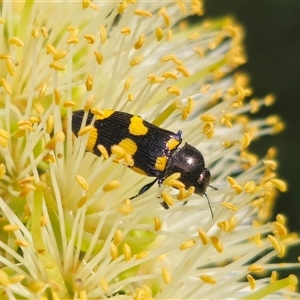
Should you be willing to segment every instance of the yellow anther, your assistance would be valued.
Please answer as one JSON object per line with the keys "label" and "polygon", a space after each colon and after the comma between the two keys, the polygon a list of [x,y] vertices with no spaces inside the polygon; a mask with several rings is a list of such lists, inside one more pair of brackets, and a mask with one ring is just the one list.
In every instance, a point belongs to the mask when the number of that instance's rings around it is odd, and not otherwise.
{"label": "yellow anther", "polygon": [[149,84],[157,84],[163,82],[165,79],[162,77],[158,77],[152,74],[149,74],[147,77],[147,78],[149,82]]}
{"label": "yellow anther", "polygon": [[171,181],[179,179],[181,175],[180,173],[174,173],[172,174],[165,179],[163,183],[164,185],[168,185],[168,182]]}
{"label": "yellow anther", "polygon": [[104,159],[108,159],[109,157],[109,155],[106,149],[103,145],[97,145],[97,148],[100,152]]}
{"label": "yellow anther", "polygon": [[94,51],[94,54],[97,62],[100,66],[102,64],[104,59],[103,54],[98,51]]}
{"label": "yellow anther", "polygon": [[250,113],[254,113],[258,112],[260,107],[259,104],[258,100],[256,99],[252,99],[250,102],[250,108],[251,106],[250,111]]}
{"label": "yellow anther", "polygon": [[85,83],[86,89],[87,91],[91,91],[93,88],[93,78],[92,74],[89,74],[87,78]]}
{"label": "yellow anther", "polygon": [[135,9],[134,14],[138,16],[143,17],[149,18],[153,16],[152,15],[150,12],[143,10],[136,10]]}
{"label": "yellow anther", "polygon": [[50,115],[49,116],[46,122],[46,131],[49,135],[51,133],[54,127],[54,119],[52,114]]}
{"label": "yellow anther", "polygon": [[276,281],[278,277],[278,273],[276,271],[272,271],[271,274],[270,279],[270,283],[272,283]]}
{"label": "yellow anther", "polygon": [[[28,120],[20,120],[19,122],[18,120],[18,125],[19,129],[26,129],[31,131],[32,129],[32,123]],[[0,135],[1,137],[1,133]]]}
{"label": "yellow anther", "polygon": [[127,96],[127,100],[130,102],[132,102],[135,98],[133,94],[131,93],[130,92]]}
{"label": "yellow anther", "polygon": [[138,56],[130,61],[129,64],[129,65],[133,67],[134,66],[138,65],[143,59],[143,56],[141,55],[139,56]]}
{"label": "yellow anther", "polygon": [[29,121],[33,124],[38,123],[42,122],[40,121],[42,120],[38,117],[30,117]]}
{"label": "yellow anther", "polygon": [[283,181],[279,179],[273,178],[275,179],[271,179],[270,182],[272,182],[275,187],[280,191],[282,192],[286,192],[287,188],[287,187],[284,181]]}
{"label": "yellow anther", "polygon": [[123,158],[125,155],[126,151],[122,147],[117,145],[113,145],[111,148],[112,155],[113,154],[114,154],[118,157]]}
{"label": "yellow anther", "polygon": [[107,192],[112,191],[119,188],[121,186],[121,182],[117,180],[113,180],[103,186],[103,188],[102,188],[104,192]]}
{"label": "yellow anther", "polygon": [[193,48],[194,50],[201,58],[204,57],[204,53],[202,49],[198,47],[195,47]]}
{"label": "yellow anther", "polygon": [[216,284],[217,282],[217,281],[213,276],[205,274],[201,275],[198,277],[204,282],[210,284]]}
{"label": "yellow anther", "polygon": [[211,86],[210,85],[206,85],[202,87],[199,92],[204,94],[204,93],[208,92]]}
{"label": "yellow anther", "polygon": [[53,138],[46,144],[45,148],[49,150],[53,150],[54,149],[57,142],[63,142],[65,139],[65,134],[61,131],[59,132],[57,132]]}
{"label": "yellow anther", "polygon": [[170,186],[175,188],[177,189],[184,188],[185,186],[181,181],[175,180],[168,180],[166,183],[164,180],[163,185],[165,185]]}
{"label": "yellow anther", "polygon": [[274,229],[273,233],[277,236],[281,237],[279,238],[284,238],[287,234],[287,230],[281,223],[277,222],[273,222]]}
{"label": "yellow anther", "polygon": [[125,243],[124,242],[122,249],[123,249],[123,253],[126,261],[129,261],[131,258],[131,249],[129,245]]}
{"label": "yellow anther", "polygon": [[240,141],[242,150],[243,149],[244,149],[248,147],[250,143],[251,139],[251,135],[248,133],[244,133],[242,139]]}
{"label": "yellow anther", "polygon": [[15,244],[18,246],[23,247],[29,247],[29,243],[24,240],[15,240]]}
{"label": "yellow anther", "polygon": [[267,106],[271,106],[275,101],[275,96],[271,94],[269,95],[267,95],[264,100],[264,104]]}
{"label": "yellow anther", "polygon": [[12,90],[10,85],[8,81],[4,78],[1,78],[0,81],[1,86],[2,86],[6,93],[10,95],[12,94]]}
{"label": "yellow anther", "polygon": [[221,205],[227,208],[232,210],[233,211],[237,211],[238,210],[236,206],[234,204],[227,202],[222,202]]}
{"label": "yellow anther", "polygon": [[185,67],[181,66],[177,66],[176,69],[179,73],[185,77],[189,77],[190,76],[189,72]]}
{"label": "yellow anther", "polygon": [[145,34],[142,34],[135,43],[134,48],[136,50],[140,49],[144,44],[145,42]]}
{"label": "yellow anther", "polygon": [[53,98],[54,98],[54,102],[56,105],[60,105],[61,101],[61,95],[58,89],[54,89]]}
{"label": "yellow anther", "polygon": [[89,186],[87,182],[82,176],[78,175],[75,176],[77,177],[75,177],[78,184],[86,191],[89,189]]}
{"label": "yellow anther", "polygon": [[171,21],[169,15],[167,15],[165,7],[162,7],[158,13],[159,15],[163,17],[164,21],[166,27],[170,27],[170,23]]}
{"label": "yellow anther", "polygon": [[174,86],[171,86],[167,88],[167,92],[170,94],[177,96],[178,96],[180,95],[180,91],[178,87]]}
{"label": "yellow anther", "polygon": [[55,61],[65,58],[68,53],[68,51],[64,50],[66,51],[59,51],[53,54],[53,60]]}
{"label": "yellow anther", "polygon": [[223,252],[223,246],[220,240],[215,236],[211,236],[210,239],[211,242],[214,247],[219,253]]}
{"label": "yellow anther", "polygon": [[244,191],[248,193],[250,193],[254,191],[256,186],[256,185],[254,181],[249,181],[245,184],[244,189]]}
{"label": "yellow anther", "polygon": [[89,6],[90,0],[82,0],[82,7],[84,10],[88,8]]}
{"label": "yellow anther", "polygon": [[124,1],[120,3],[118,8],[118,12],[119,14],[123,14],[129,5],[128,1]]}
{"label": "yellow anther", "polygon": [[16,37],[13,37],[9,39],[8,42],[9,44],[19,47],[23,47],[24,45],[21,39],[20,39]]}
{"label": "yellow anther", "polygon": [[2,137],[4,139],[9,139],[10,138],[10,134],[5,130],[1,128],[0,129],[0,137]]}
{"label": "yellow anther", "polygon": [[159,42],[163,39],[164,35],[164,32],[162,28],[158,27],[156,27],[155,32],[156,41]]}
{"label": "yellow anther", "polygon": [[87,35],[84,35],[84,37],[87,41],[89,44],[94,44],[96,40],[96,39],[93,35],[89,34],[85,34]]}
{"label": "yellow anther", "polygon": [[161,271],[162,277],[164,281],[166,284],[170,284],[172,280],[171,274],[169,270],[167,268],[163,267]]}
{"label": "yellow anther", "polygon": [[72,108],[76,106],[76,102],[72,101],[68,100],[70,101],[67,101],[62,105],[66,108]]}
{"label": "yellow anther", "polygon": [[245,96],[244,90],[241,86],[237,86],[236,89],[238,96],[238,101],[240,101],[244,100]]}
{"label": "yellow anther", "polygon": [[120,207],[117,207],[117,211],[118,211],[123,214],[125,215],[129,215],[134,209],[134,208],[131,203],[129,199],[125,199]]}
{"label": "yellow anther", "polygon": [[138,261],[138,259],[142,259],[148,256],[150,252],[148,251],[143,251],[139,253],[134,255],[134,256]]}
{"label": "yellow anther", "polygon": [[276,218],[277,222],[281,224],[281,225],[285,225],[286,221],[285,217],[281,214],[277,214]]}
{"label": "yellow anther", "polygon": [[272,169],[273,170],[275,170],[277,167],[277,165],[275,161],[271,160],[265,160],[263,161],[264,165]]}
{"label": "yellow anther", "polygon": [[117,229],[114,235],[113,242],[117,247],[119,245],[123,237],[122,232],[121,230]]}
{"label": "yellow anther", "polygon": [[215,123],[217,120],[213,115],[209,114],[204,114],[200,116],[200,120],[204,122]]}
{"label": "yellow anther", "polygon": [[172,72],[166,72],[162,74],[162,77],[169,79],[177,80],[178,78],[177,74],[176,74]]}
{"label": "yellow anther", "polygon": [[40,223],[41,227],[44,227],[46,224],[48,220],[48,217],[46,215],[42,215],[40,219]]}
{"label": "yellow anther", "polygon": [[162,222],[160,218],[158,217],[154,217],[154,229],[155,231],[159,231],[162,227]]}
{"label": "yellow anther", "polygon": [[10,279],[6,272],[4,272],[1,268],[0,270],[0,284],[2,288],[6,288],[7,287],[11,284]]}
{"label": "yellow anther", "polygon": [[213,123],[207,122],[206,121],[203,125],[202,131],[204,135],[208,136],[206,137],[210,137],[212,136],[214,132],[214,128]]}
{"label": "yellow anther", "polygon": [[249,283],[251,291],[252,290],[254,290],[256,285],[256,281],[255,280],[251,275],[247,275],[247,279]]}
{"label": "yellow anther", "polygon": [[209,242],[209,238],[207,234],[202,229],[198,229],[198,235],[203,245],[207,245]]}
{"label": "yellow anther", "polygon": [[277,250],[278,254],[278,257],[282,257],[283,256],[285,252],[285,248],[284,248],[283,244],[279,243],[275,237],[271,235],[268,235],[268,238],[275,250]]}
{"label": "yellow anther", "polygon": [[5,24],[5,19],[4,18],[0,18],[0,24]]}
{"label": "yellow anther", "polygon": [[128,27],[123,28],[120,32],[122,33],[120,34],[129,35],[131,33],[131,29]]}
{"label": "yellow anther", "polygon": [[55,161],[55,157],[53,155],[49,154],[48,154],[44,156],[42,160],[46,162],[54,163]]}
{"label": "yellow anther", "polygon": [[78,38],[74,36],[70,36],[67,40],[66,43],[69,44],[78,44],[79,43],[79,39]]}
{"label": "yellow anther", "polygon": [[166,39],[167,42],[170,42],[172,39],[173,35],[172,30],[169,29],[167,32]]}
{"label": "yellow anther", "polygon": [[94,128],[94,126],[93,125],[90,125],[86,126],[80,130],[79,129],[78,136],[82,136],[87,134],[93,130]]}
{"label": "yellow anther", "polygon": [[118,256],[118,251],[117,246],[113,243],[111,243],[110,248],[110,252],[112,260],[116,260]]}
{"label": "yellow anther", "polygon": [[4,178],[3,177],[6,173],[6,167],[2,162],[0,165],[0,179]]}
{"label": "yellow anther", "polygon": [[46,44],[46,53],[48,54],[52,54],[52,55],[56,53],[57,51],[55,47],[51,44]]}
{"label": "yellow anther", "polygon": [[226,179],[228,183],[232,186],[233,185],[237,185],[237,184],[236,180],[229,176],[227,176]]}
{"label": "yellow anther", "polygon": [[179,250],[184,250],[188,249],[192,247],[196,244],[196,240],[192,239],[182,242],[179,248]]}
{"label": "yellow anther", "polygon": [[100,37],[101,43],[104,44],[106,43],[107,39],[106,27],[102,25],[99,26]]}
{"label": "yellow anther", "polygon": [[77,208],[81,208],[82,207],[86,204],[87,200],[87,198],[88,197],[84,196],[82,197],[81,197],[79,201],[77,203]]}
{"label": "yellow anther", "polygon": [[41,88],[39,92],[39,96],[37,97],[41,98],[45,96],[47,89],[47,84],[44,83]]}
{"label": "yellow anther", "polygon": [[186,8],[183,2],[181,2],[177,1],[176,4],[178,6],[184,16],[186,13]]}
{"label": "yellow anther", "polygon": [[195,33],[191,34],[189,37],[188,35],[188,40],[195,40],[199,39],[200,36],[199,33]]}
{"label": "yellow anther", "polygon": [[49,67],[58,71],[64,71],[65,69],[66,68],[62,65],[54,61],[50,63],[49,66]]}
{"label": "yellow anther", "polygon": [[262,243],[261,238],[261,236],[258,232],[254,237],[254,241],[257,246],[260,247],[261,247]]}
{"label": "yellow anther", "polygon": [[229,229],[229,225],[228,221],[221,221],[223,222],[219,222],[218,221],[217,226],[225,232],[228,233]]}
{"label": "yellow anther", "polygon": [[15,72],[14,71],[14,65],[10,59],[6,59],[8,60],[5,60],[5,63],[6,69],[10,76],[14,76]]}
{"label": "yellow anther", "polygon": [[12,232],[20,229],[20,227],[18,225],[14,224],[9,224],[4,226],[3,225],[3,230],[6,232]]}
{"label": "yellow anther", "polygon": [[133,82],[133,77],[131,76],[129,76],[126,80],[124,84],[124,90],[128,91]]}
{"label": "yellow anther", "polygon": [[246,269],[250,272],[262,272],[264,270],[262,266],[260,265],[259,265],[254,264],[250,266]]}
{"label": "yellow anther", "polygon": [[167,192],[163,191],[165,192],[162,192],[161,196],[164,202],[168,204],[170,206],[172,206],[174,204],[174,200],[172,196]]}

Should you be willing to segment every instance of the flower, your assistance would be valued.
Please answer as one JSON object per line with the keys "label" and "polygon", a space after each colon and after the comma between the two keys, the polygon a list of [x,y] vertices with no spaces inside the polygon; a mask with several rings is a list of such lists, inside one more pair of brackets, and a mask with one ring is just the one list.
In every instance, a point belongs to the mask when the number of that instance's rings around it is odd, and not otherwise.
{"label": "flower", "polygon": [[[279,215],[273,223],[265,223],[277,192],[286,190],[285,183],[276,177],[275,149],[271,148],[264,159],[260,159],[246,150],[252,139],[281,130],[283,125],[277,117],[255,120],[250,119],[248,113],[254,113],[263,105],[270,105],[273,100],[271,96],[262,99],[246,101],[252,95],[245,75],[233,73],[233,69],[245,61],[242,44],[243,33],[241,28],[228,18],[188,25],[190,15],[203,15],[202,1],[170,2],[139,2],[134,1],[112,2],[91,2],[86,0],[81,2],[47,2],[1,3],[0,34],[0,81],[1,121],[0,138],[0,200],[1,226],[0,245],[1,253],[0,286],[1,296],[6,299],[60,298],[87,299],[114,298],[121,299],[259,298],[270,295],[275,298],[299,297],[294,291],[282,288],[296,285],[297,279],[292,275],[285,279],[277,280],[275,271],[270,278],[255,279],[257,273],[270,272],[283,266],[269,263],[271,257],[284,255],[286,247],[300,242],[296,236],[287,232],[284,216]],[[174,174],[164,182],[164,186],[153,188],[133,200],[129,201],[150,179],[133,172],[121,164],[126,162],[126,152],[120,164],[112,163],[122,149],[115,147],[111,157],[98,157],[85,151],[89,132],[85,129],[77,140],[71,131],[72,111],[77,109],[107,108],[140,115],[146,120],[171,131],[182,130],[184,139],[200,150],[212,175],[212,185],[219,190],[208,189],[207,193],[213,212],[213,219],[206,201],[190,191],[172,189],[178,182],[178,174]],[[166,211],[159,204],[161,198],[171,207]],[[292,268],[300,265],[296,263],[285,266]]]}

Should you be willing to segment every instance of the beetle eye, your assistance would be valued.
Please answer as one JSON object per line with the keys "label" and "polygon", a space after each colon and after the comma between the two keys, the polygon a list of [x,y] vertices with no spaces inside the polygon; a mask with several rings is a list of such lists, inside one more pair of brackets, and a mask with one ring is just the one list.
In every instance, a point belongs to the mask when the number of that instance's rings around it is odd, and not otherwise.
{"label": "beetle eye", "polygon": [[209,170],[206,168],[204,168],[200,174],[198,179],[197,182],[197,186],[195,192],[198,194],[202,195],[206,190],[210,182],[211,176]]}

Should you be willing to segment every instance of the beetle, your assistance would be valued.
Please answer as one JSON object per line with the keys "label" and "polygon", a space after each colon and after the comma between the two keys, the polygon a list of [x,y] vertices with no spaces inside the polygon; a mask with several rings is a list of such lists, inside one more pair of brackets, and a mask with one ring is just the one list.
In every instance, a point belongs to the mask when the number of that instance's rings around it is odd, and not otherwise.
{"label": "beetle", "polygon": [[[182,140],[182,130],[175,133],[159,127],[144,120],[139,116],[120,111],[110,110],[101,110],[101,114],[95,114],[90,111],[87,114],[85,125],[93,124],[94,128],[90,133],[87,143],[87,149],[96,155],[102,156],[97,146],[100,144],[104,146],[110,156],[112,145],[119,145],[132,155],[135,164],[129,168],[140,174],[155,178],[155,180],[142,187],[138,194],[130,198],[130,200],[142,194],[152,187],[156,181],[160,187],[163,181],[169,176],[174,173],[180,173],[179,181],[184,184],[186,189],[192,186],[195,188],[194,194],[206,196],[212,215],[213,215],[208,198],[205,192],[208,186],[215,188],[209,185],[211,177],[210,171],[206,168],[203,156],[199,150],[187,143],[180,147]],[[85,113],[84,110],[73,111],[72,118],[72,130],[77,138]],[[163,201],[162,206],[168,210],[168,205]]]}

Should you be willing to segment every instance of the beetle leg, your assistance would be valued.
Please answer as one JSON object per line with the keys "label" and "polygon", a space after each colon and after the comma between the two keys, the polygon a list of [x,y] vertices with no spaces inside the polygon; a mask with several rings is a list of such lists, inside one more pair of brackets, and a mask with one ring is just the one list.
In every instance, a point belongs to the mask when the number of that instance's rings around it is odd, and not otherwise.
{"label": "beetle leg", "polygon": [[149,183],[142,187],[140,191],[139,190],[138,194],[130,198],[129,199],[131,200],[146,192],[148,190],[154,185],[158,178],[157,177],[154,181]]}

